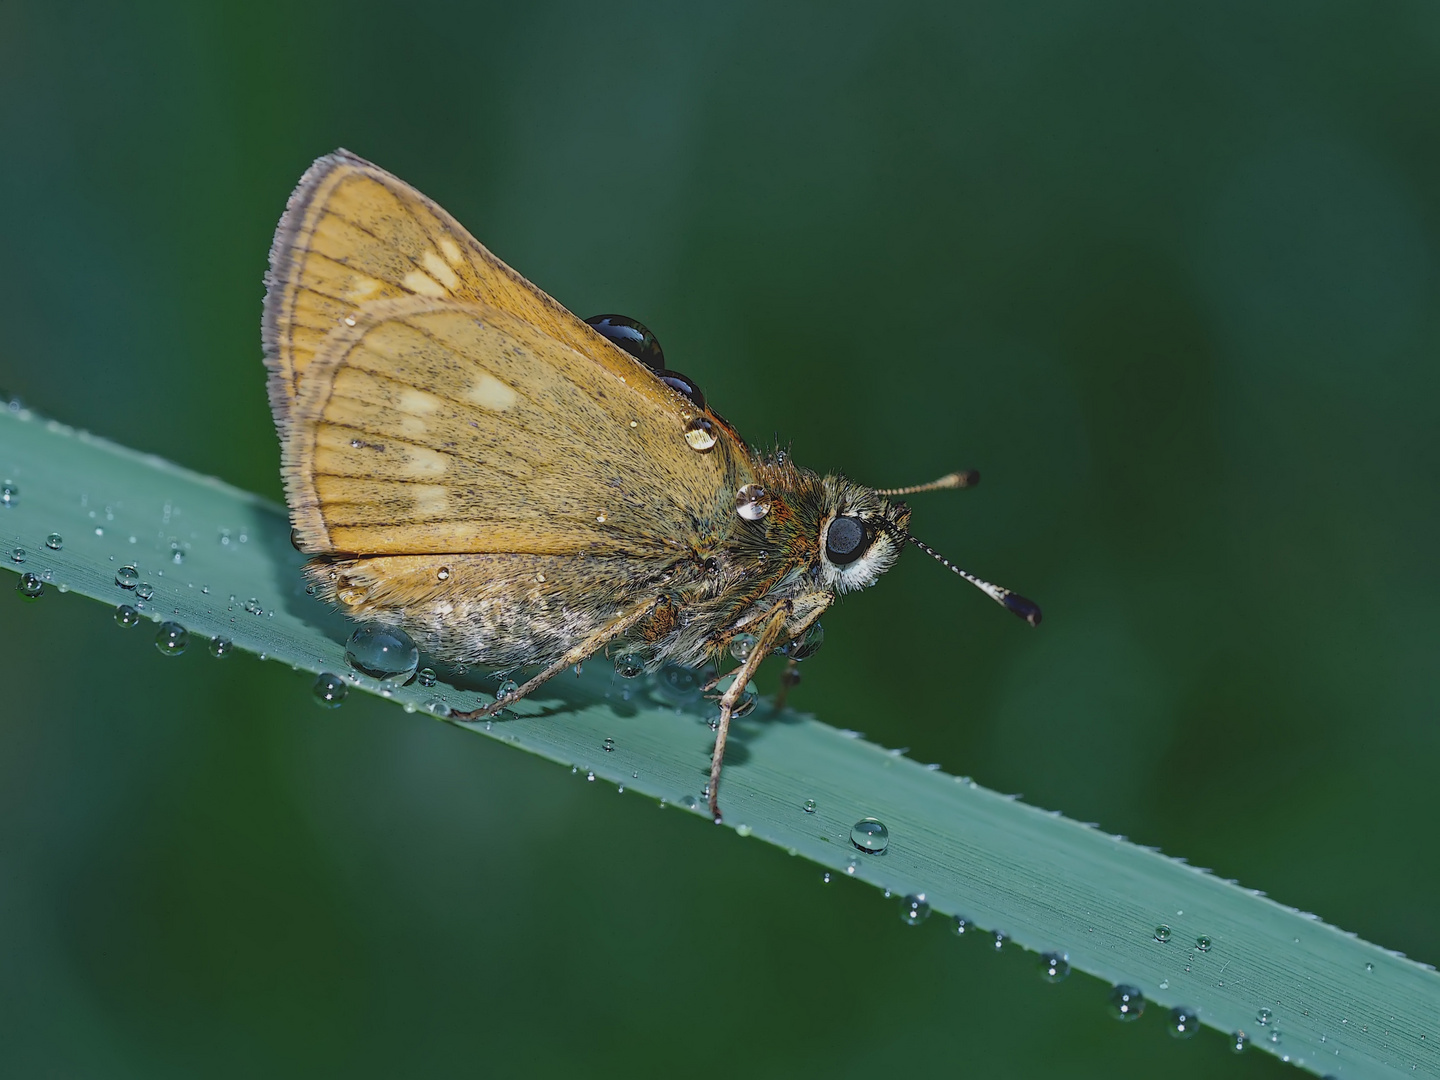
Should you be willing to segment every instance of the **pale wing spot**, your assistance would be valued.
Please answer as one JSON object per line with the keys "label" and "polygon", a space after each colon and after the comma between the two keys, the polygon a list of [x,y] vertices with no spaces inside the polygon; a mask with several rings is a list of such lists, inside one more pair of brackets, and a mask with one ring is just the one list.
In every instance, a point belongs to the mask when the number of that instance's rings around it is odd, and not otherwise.
{"label": "pale wing spot", "polygon": [[434,251],[425,250],[422,260],[427,271],[453,293],[460,285],[460,279],[453,269]]}
{"label": "pale wing spot", "polygon": [[[363,275],[357,274],[352,277],[349,285],[344,294],[345,298],[353,302],[363,301],[376,293],[382,286],[382,281]],[[352,321],[349,325],[354,325]]]}
{"label": "pale wing spot", "polygon": [[444,298],[449,295],[442,285],[420,270],[412,270],[406,274],[402,280],[402,285],[415,294],[433,298]]}
{"label": "pale wing spot", "polygon": [[396,402],[396,409],[412,416],[427,417],[437,412],[443,405],[442,399],[426,391],[412,387],[406,387],[400,393]]}
{"label": "pale wing spot", "polygon": [[465,392],[464,399],[489,410],[503,411],[511,408],[518,399],[518,394],[513,388],[491,375],[482,371]]}
{"label": "pale wing spot", "polygon": [[461,266],[465,264],[465,259],[458,245],[448,237],[442,237],[439,241],[440,248],[446,259],[455,266]]}
{"label": "pale wing spot", "polygon": [[405,460],[404,464],[396,474],[406,479],[440,476],[445,474],[450,464],[448,455],[422,447],[404,447],[403,452]]}
{"label": "pale wing spot", "polygon": [[410,489],[413,495],[415,516],[420,519],[444,518],[449,516],[449,489],[438,485],[415,485]]}
{"label": "pale wing spot", "polygon": [[401,433],[408,439],[422,444],[429,440],[431,425],[429,421],[422,417],[411,414],[399,414],[391,419],[391,423],[397,423]]}

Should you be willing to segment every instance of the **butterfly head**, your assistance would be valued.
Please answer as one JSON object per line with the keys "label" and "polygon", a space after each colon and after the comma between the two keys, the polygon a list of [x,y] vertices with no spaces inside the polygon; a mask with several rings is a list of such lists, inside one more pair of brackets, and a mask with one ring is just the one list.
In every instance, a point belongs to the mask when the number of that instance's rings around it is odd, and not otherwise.
{"label": "butterfly head", "polygon": [[824,478],[824,512],[818,522],[818,567],[822,585],[835,593],[851,592],[870,586],[895,562],[908,534],[910,508],[903,502],[889,500],[877,491],[835,476]]}

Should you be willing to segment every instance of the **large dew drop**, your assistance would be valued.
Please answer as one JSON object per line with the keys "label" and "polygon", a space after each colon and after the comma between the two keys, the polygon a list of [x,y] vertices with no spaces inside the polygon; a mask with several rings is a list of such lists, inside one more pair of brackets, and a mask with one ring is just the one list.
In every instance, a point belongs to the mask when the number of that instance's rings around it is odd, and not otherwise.
{"label": "large dew drop", "polygon": [[1198,1030],[1199,1026],[1197,1015],[1198,1010],[1188,1006],[1179,1006],[1171,1010],[1169,1018],[1169,1029],[1171,1036],[1180,1039],[1188,1039],[1193,1037]]}
{"label": "large dew drop", "polygon": [[779,647],[777,651],[791,660],[802,661],[814,655],[824,643],[824,631],[821,623],[815,622],[802,635]]}
{"label": "large dew drop", "polygon": [[1048,952],[1041,955],[1040,977],[1046,982],[1057,983],[1065,979],[1071,971],[1071,966],[1063,953],[1057,952]]}
{"label": "large dew drop", "polygon": [[742,663],[748,659],[758,641],[757,636],[749,633],[739,633],[732,638],[729,644],[729,651],[735,660]]}
{"label": "large dew drop", "polygon": [[931,909],[923,893],[907,895],[902,899],[900,907],[901,920],[908,925],[917,925],[925,920],[929,916]]}
{"label": "large dew drop", "polygon": [[626,652],[614,657],[614,667],[617,675],[625,679],[632,679],[640,676],[644,671],[644,661],[637,653]]}
{"label": "large dew drop", "polygon": [[419,650],[407,633],[397,628],[360,626],[352,634],[346,647],[346,662],[356,671],[379,680],[383,688],[394,688],[404,685],[416,674],[419,661]]}
{"label": "large dew drop", "polygon": [[659,696],[671,704],[678,705],[698,699],[701,694],[702,679],[698,673],[681,665],[668,663],[661,668],[656,677],[654,686]]}
{"label": "large dew drop", "polygon": [[877,819],[868,817],[855,823],[850,832],[851,844],[863,852],[871,854],[881,854],[888,848],[889,834],[887,827]]}
{"label": "large dew drop", "polygon": [[189,641],[189,634],[185,627],[178,622],[170,621],[161,622],[155,641],[156,648],[164,656],[178,656],[184,653]]}
{"label": "large dew drop", "polygon": [[[753,711],[758,700],[758,695],[753,682],[746,684],[736,701],[732,709],[732,718],[738,719],[746,716]],[[729,691],[735,681],[736,675],[727,675],[719,680],[715,689],[722,695]]]}
{"label": "large dew drop", "polygon": [[1146,1002],[1142,993],[1136,986],[1121,984],[1114,987],[1110,993],[1108,1001],[1109,1012],[1114,1018],[1126,1022],[1134,1021],[1143,1014]]}
{"label": "large dew drop", "polygon": [[40,597],[44,591],[44,583],[40,577],[33,573],[28,572],[21,575],[17,583],[17,591],[24,600],[34,600]]}
{"label": "large dew drop", "polygon": [[697,417],[688,423],[684,430],[684,436],[686,441],[691,448],[699,452],[708,452],[715,444],[717,440],[712,422],[704,417]]}
{"label": "large dew drop", "polygon": [[769,513],[771,506],[768,494],[762,486],[754,484],[747,484],[738,489],[735,499],[736,513],[743,519],[750,521],[758,521]]}
{"label": "large dew drop", "polygon": [[337,675],[330,673],[322,673],[317,678],[312,690],[313,697],[322,708],[337,708],[343,701],[348,693],[348,688],[343,680]]}

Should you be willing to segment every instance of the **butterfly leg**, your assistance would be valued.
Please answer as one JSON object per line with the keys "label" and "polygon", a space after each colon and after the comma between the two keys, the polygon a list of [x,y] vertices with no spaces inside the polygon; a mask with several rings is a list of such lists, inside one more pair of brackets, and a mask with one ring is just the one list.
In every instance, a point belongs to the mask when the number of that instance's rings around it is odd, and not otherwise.
{"label": "butterfly leg", "polygon": [[792,658],[787,660],[787,664],[780,676],[780,688],[774,699],[774,707],[777,711],[784,708],[790,690],[800,683],[801,677],[798,667],[798,662]]}
{"label": "butterfly leg", "polygon": [[570,649],[563,655],[521,686],[513,693],[486,706],[466,712],[451,712],[448,719],[462,721],[471,721],[492,715],[502,709],[524,698],[547,681],[567,668],[579,664],[610,642],[650,616],[659,608],[670,602],[668,596],[661,596],[648,601],[629,612],[620,616]]}
{"label": "butterfly leg", "polygon": [[785,601],[776,606],[766,618],[764,626],[744,663],[736,673],[730,686],[720,697],[720,712],[715,745],[712,756],[709,786],[709,807],[714,821],[719,824],[722,820],[718,805],[718,790],[730,720],[735,706],[764,658],[778,641],[792,610],[791,602]]}

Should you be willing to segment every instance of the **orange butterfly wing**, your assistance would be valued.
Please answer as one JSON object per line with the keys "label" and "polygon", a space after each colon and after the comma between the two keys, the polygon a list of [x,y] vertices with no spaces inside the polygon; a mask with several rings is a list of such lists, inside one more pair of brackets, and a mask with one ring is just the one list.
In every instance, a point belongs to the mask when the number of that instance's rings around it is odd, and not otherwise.
{"label": "orange butterfly wing", "polygon": [[[493,256],[449,215],[409,185],[344,151],[321,158],[307,171],[282,218],[271,255],[263,332],[272,408],[280,434],[287,495],[301,547],[313,553],[428,554],[452,552],[589,553],[675,558],[690,540],[702,542],[732,519],[734,490],[752,477],[748,452],[729,427],[659,381],[644,367]],[[684,439],[685,426],[700,416],[713,422],[716,441],[710,452],[698,453]]]}

